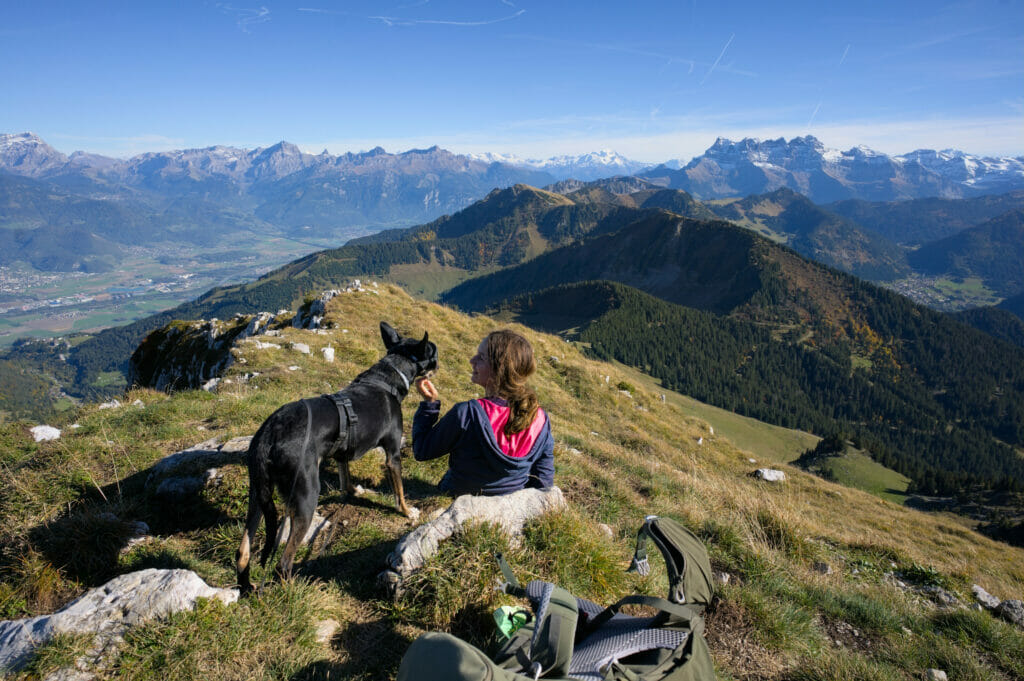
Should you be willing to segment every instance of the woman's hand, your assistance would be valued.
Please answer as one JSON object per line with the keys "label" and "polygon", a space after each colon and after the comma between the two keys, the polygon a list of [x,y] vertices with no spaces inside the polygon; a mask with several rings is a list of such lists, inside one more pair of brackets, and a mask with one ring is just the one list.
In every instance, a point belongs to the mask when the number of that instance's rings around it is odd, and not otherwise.
{"label": "woman's hand", "polygon": [[439,400],[439,394],[437,390],[430,380],[425,378],[421,378],[416,381],[415,385],[417,390],[426,401],[435,401]]}

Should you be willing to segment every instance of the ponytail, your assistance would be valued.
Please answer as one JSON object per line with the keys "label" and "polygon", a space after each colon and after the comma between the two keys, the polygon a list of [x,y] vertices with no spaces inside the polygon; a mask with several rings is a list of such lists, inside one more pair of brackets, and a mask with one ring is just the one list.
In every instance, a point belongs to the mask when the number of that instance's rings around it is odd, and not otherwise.
{"label": "ponytail", "polygon": [[527,378],[535,372],[535,364],[532,347],[527,339],[519,334],[508,330],[499,330],[488,335],[486,339],[487,357],[492,373],[492,392],[497,396],[506,400],[511,408],[511,415],[504,427],[505,435],[512,435],[528,428],[536,416],[539,404],[536,394],[526,383]]}

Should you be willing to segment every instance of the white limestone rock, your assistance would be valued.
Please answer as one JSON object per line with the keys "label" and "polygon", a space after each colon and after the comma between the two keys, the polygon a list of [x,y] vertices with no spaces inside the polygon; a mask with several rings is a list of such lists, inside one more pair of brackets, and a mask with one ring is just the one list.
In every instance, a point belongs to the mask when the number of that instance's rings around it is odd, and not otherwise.
{"label": "white limestone rock", "polygon": [[994,610],[998,608],[1000,604],[1000,599],[990,594],[983,588],[976,584],[972,586],[972,592],[977,602],[986,609],[990,610]]}
{"label": "white limestone rock", "polygon": [[212,438],[197,444],[189,448],[164,457],[152,466],[146,481],[146,490],[157,497],[168,502],[179,501],[195,494],[201,490],[217,476],[209,473],[224,465],[243,463],[251,440],[251,435],[232,439],[222,444],[218,444],[218,438]]}
{"label": "white limestone rock", "polygon": [[498,496],[484,496],[464,495],[457,497],[445,511],[435,518],[421,525],[402,538],[387,560],[391,572],[395,573],[397,581],[381,574],[381,582],[400,582],[402,578],[421,568],[430,557],[435,554],[441,542],[458,533],[469,523],[490,523],[496,525],[510,535],[519,535],[526,522],[547,512],[565,509],[566,504],[562,491],[557,486],[545,489],[528,488],[510,494]]}
{"label": "white limestone rock", "polygon": [[[313,517],[302,541],[302,545],[307,545],[313,542],[321,533],[326,531],[330,526],[331,522],[322,516],[318,511],[314,511]],[[283,545],[289,538],[291,529],[290,521],[290,517],[286,517],[282,523],[278,535],[278,541],[279,545]]]}
{"label": "white limestone rock", "polygon": [[[292,324],[293,328],[310,329],[319,329],[322,323],[326,308],[326,303],[342,292],[338,290],[332,289],[322,293],[320,297],[303,306],[298,310],[293,319]],[[358,279],[355,284],[358,285]]]}
{"label": "white limestone rock", "polygon": [[51,441],[59,439],[61,435],[61,430],[48,425],[37,425],[30,429],[31,434],[36,442]]}
{"label": "white limestone rock", "polygon": [[755,470],[754,477],[770,482],[780,482],[785,481],[786,477],[784,472],[779,470],[764,468]]}
{"label": "white limestone rock", "polygon": [[209,587],[197,574],[189,570],[170,570],[148,569],[119,576],[100,587],[92,589],[78,599],[54,614],[25,619],[0,622],[0,672],[15,671],[25,664],[36,647],[45,643],[58,634],[95,634],[100,650],[117,645],[130,627],[186,609],[194,607],[198,598],[216,598],[228,604],[238,600],[238,590]]}

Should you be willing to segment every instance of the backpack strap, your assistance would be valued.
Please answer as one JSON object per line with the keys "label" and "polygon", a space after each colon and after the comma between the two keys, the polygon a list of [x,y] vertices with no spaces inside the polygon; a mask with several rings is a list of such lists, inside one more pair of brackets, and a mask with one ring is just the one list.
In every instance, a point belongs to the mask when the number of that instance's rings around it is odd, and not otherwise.
{"label": "backpack strap", "polygon": [[502,552],[495,552],[494,557],[502,574],[504,581],[498,584],[497,589],[507,594],[522,598],[527,596],[526,590],[520,585],[511,568],[507,562]]}
{"label": "backpack strap", "polygon": [[623,598],[597,615],[588,622],[584,636],[591,634],[617,615],[624,605],[640,605],[650,607],[659,611],[654,627],[662,624],[672,616],[683,622],[689,623],[691,630],[695,631],[699,628],[703,631],[703,618],[695,609],[685,605],[675,603],[662,598],[643,595],[631,595]]}

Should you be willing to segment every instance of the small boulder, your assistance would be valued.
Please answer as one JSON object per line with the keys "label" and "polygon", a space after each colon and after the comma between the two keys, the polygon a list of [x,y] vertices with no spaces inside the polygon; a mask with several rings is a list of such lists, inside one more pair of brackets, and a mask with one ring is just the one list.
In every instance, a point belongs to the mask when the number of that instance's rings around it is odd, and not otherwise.
{"label": "small boulder", "polygon": [[1002,618],[1014,624],[1019,627],[1024,628],[1024,601],[1018,600],[1007,600],[1001,602],[996,611]]}
{"label": "small boulder", "polygon": [[318,622],[317,626],[316,633],[316,639],[318,643],[325,644],[329,643],[340,628],[340,623],[333,619],[329,619]]}
{"label": "small boulder", "polygon": [[784,472],[779,470],[764,468],[755,470],[754,477],[770,482],[778,482],[785,481],[786,477]]}
{"label": "small boulder", "polygon": [[832,566],[825,562],[819,561],[814,563],[813,569],[816,572],[823,575],[829,575],[833,574]]}
{"label": "small boulder", "polygon": [[921,592],[927,595],[940,606],[951,607],[958,605],[960,601],[954,595],[941,587],[933,585],[929,585],[921,588]]}
{"label": "small boulder", "polygon": [[60,439],[61,431],[54,427],[47,425],[39,425],[30,429],[31,434],[36,442],[49,441]]}
{"label": "small boulder", "polygon": [[[327,530],[331,525],[330,521],[320,515],[319,511],[315,511],[301,544],[306,546],[313,541],[319,534]],[[279,545],[283,545],[289,539],[291,526],[289,517],[286,517],[282,523],[279,535]]]}
{"label": "small boulder", "polygon": [[948,681],[947,675],[945,671],[933,668],[926,671],[925,676],[926,681]]}
{"label": "small boulder", "polygon": [[713,571],[713,578],[716,583],[723,586],[728,585],[731,579],[731,575],[729,573],[722,571]]}
{"label": "small boulder", "polygon": [[327,363],[333,363],[335,359],[335,349],[332,347],[326,347],[321,350]]}
{"label": "small boulder", "polygon": [[1000,599],[990,594],[983,588],[976,584],[972,586],[972,592],[976,600],[980,605],[989,610],[996,610],[1000,604]]}
{"label": "small boulder", "polygon": [[311,350],[309,345],[305,343],[295,342],[291,344],[291,348],[296,351],[303,354],[311,354]]}

